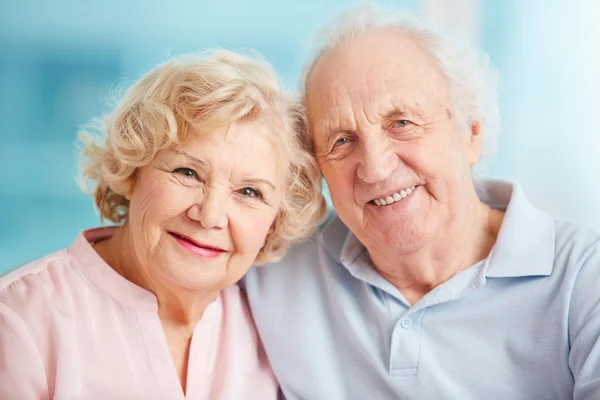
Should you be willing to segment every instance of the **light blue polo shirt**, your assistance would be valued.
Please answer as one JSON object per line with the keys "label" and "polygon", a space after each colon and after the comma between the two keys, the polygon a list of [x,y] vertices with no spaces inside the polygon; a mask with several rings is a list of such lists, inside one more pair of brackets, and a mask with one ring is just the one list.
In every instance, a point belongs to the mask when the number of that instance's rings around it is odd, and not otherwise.
{"label": "light blue polo shirt", "polygon": [[287,399],[461,399],[579,399],[600,400],[600,234],[568,222],[555,219],[531,205],[518,185],[507,182],[489,181],[484,184],[479,197],[494,208],[505,209],[506,213],[496,244],[486,259],[466,269],[432,291],[411,307],[399,291],[373,269],[366,250],[337,217],[331,218],[311,239],[292,249],[281,262],[250,270],[244,282],[253,315],[275,373]]}

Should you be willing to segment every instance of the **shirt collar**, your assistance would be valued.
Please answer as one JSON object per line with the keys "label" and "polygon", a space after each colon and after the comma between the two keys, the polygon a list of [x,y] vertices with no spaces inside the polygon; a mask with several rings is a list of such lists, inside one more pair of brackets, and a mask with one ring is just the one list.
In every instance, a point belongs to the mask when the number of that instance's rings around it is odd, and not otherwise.
{"label": "shirt collar", "polygon": [[527,199],[522,189],[518,184],[507,181],[494,180],[490,181],[482,181],[477,185],[478,193],[482,201],[494,208],[505,210],[505,216],[496,242],[488,258],[487,277],[510,277],[547,276],[551,274],[553,269],[555,250],[555,239],[554,222],[549,215],[533,206]]}
{"label": "shirt collar", "polygon": [[[341,263],[342,252],[343,250],[344,255],[356,252],[361,253],[360,248],[365,248],[349,230],[336,214],[332,212],[320,232],[319,239],[322,244],[329,254],[337,263]],[[354,241],[354,244],[344,245],[348,241]]]}
{"label": "shirt collar", "polygon": [[92,244],[111,237],[116,231],[116,227],[104,227],[86,230],[80,233],[68,250],[73,260],[81,269],[84,273],[98,288],[111,297],[118,301],[138,310],[154,312],[158,311],[158,305],[156,296],[152,293],[132,283],[120,275],[101,258],[92,246]]}
{"label": "shirt collar", "polygon": [[[73,260],[90,280],[101,290],[115,300],[139,311],[156,313],[158,309],[158,300],[156,295],[150,291],[131,282],[118,273],[102,259],[93,247],[93,244],[112,237],[116,232],[116,226],[87,229],[80,233],[68,250]],[[216,300],[210,303],[206,308],[202,316],[202,321],[215,321],[220,317],[222,308],[221,297],[217,296]],[[240,289],[234,284],[231,290],[236,291]]]}
{"label": "shirt collar", "polygon": [[[477,183],[477,192],[481,200],[493,208],[506,211],[502,225],[496,242],[486,261],[487,266],[485,276],[490,277],[511,277],[546,276],[552,273],[554,258],[554,226],[552,218],[547,214],[531,205],[519,185],[513,182],[501,180],[483,180]],[[348,229],[339,218],[334,216],[324,226],[321,231],[320,239],[330,256],[337,262],[344,265],[356,277],[359,272],[354,266],[358,267],[356,260],[364,253],[365,249],[358,239]]]}

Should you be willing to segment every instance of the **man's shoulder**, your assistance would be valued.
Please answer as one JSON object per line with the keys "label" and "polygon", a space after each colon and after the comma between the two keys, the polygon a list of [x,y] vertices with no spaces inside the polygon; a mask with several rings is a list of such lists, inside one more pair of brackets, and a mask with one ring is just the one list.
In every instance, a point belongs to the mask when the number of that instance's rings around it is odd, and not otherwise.
{"label": "man's shoulder", "polygon": [[584,319],[593,313],[600,311],[600,270],[600,233],[583,225],[571,221],[560,219],[554,219],[555,237],[554,262],[554,269],[552,274],[557,285],[570,293],[571,321],[574,325],[579,325],[583,322],[577,322],[579,316]]}
{"label": "man's shoulder", "polygon": [[[569,294],[569,334],[571,338],[571,348],[574,349],[575,339],[579,338],[580,352],[589,354],[589,348],[580,345],[584,344],[588,345],[596,342],[600,331],[600,278],[600,233],[580,224],[565,220],[554,219],[556,241],[554,269],[555,281],[559,283],[561,290],[566,290]],[[587,329],[588,335],[579,335]]]}
{"label": "man's shoulder", "polygon": [[562,259],[571,263],[578,263],[582,262],[592,254],[597,252],[600,257],[600,232],[578,223],[568,220],[557,218],[553,218],[555,242],[555,256],[558,262]]}
{"label": "man's shoulder", "polygon": [[273,264],[280,264],[296,263],[304,259],[313,260],[322,251],[328,252],[334,259],[339,257],[339,253],[348,234],[348,229],[333,210],[329,210],[327,216],[319,226],[313,235],[299,243],[292,246],[282,260]]}

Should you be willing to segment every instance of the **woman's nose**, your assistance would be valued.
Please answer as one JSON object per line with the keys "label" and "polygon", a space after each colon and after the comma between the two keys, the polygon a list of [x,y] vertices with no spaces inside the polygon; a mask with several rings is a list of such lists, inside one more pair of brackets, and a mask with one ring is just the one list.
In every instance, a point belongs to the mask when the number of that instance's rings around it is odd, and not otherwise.
{"label": "woman's nose", "polygon": [[206,229],[222,229],[227,227],[228,221],[226,210],[228,196],[223,192],[227,191],[223,188],[206,188],[201,199],[194,204],[188,211],[188,217],[198,222]]}

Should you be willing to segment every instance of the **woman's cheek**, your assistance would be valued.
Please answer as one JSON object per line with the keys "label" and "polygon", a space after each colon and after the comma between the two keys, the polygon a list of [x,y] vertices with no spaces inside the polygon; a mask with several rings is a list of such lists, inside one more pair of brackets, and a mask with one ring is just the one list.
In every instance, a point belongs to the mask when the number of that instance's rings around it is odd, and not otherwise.
{"label": "woman's cheek", "polygon": [[238,243],[237,247],[243,247],[247,251],[251,251],[257,254],[264,245],[266,237],[273,222],[275,217],[275,213],[271,213],[260,210],[237,210],[235,214],[235,219],[230,218],[230,223],[235,226],[230,227],[232,234],[238,233],[238,238],[244,241],[242,243]]}
{"label": "woman's cheek", "polygon": [[157,184],[150,187],[143,199],[143,209],[150,210],[156,215],[163,215],[166,217],[173,217],[191,207],[196,201],[196,192],[191,188],[171,184],[168,181],[167,183]]}

